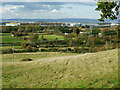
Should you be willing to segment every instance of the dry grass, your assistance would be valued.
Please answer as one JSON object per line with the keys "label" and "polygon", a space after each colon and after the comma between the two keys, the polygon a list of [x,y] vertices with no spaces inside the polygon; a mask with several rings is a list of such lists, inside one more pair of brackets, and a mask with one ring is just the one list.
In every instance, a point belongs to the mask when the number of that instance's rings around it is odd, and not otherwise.
{"label": "dry grass", "polygon": [[107,88],[116,87],[116,86],[118,83],[118,51],[116,48],[115,50],[111,50],[94,53],[89,53],[77,55],[74,55],[70,54],[73,56],[68,55],[60,56],[56,56],[53,54],[51,55],[55,57],[51,57],[43,58],[38,59],[38,57],[35,61],[27,62],[18,62],[20,61],[9,63],[11,62],[4,62],[3,65],[3,87],[6,88],[11,88],[9,87],[16,88],[91,88],[89,87],[96,88]]}

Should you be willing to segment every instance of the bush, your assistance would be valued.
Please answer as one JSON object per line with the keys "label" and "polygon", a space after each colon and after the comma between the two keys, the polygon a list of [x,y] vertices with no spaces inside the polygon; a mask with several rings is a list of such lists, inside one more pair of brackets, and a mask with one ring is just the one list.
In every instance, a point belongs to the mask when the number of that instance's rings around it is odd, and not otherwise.
{"label": "bush", "polygon": [[25,51],[30,52],[32,52],[32,47],[31,46],[27,46],[25,49]]}
{"label": "bush", "polygon": [[81,48],[75,47],[74,50],[75,53],[84,53],[85,51],[84,47]]}
{"label": "bush", "polygon": [[31,59],[23,59],[20,61],[34,61]]}
{"label": "bush", "polygon": [[35,47],[33,47],[29,46],[25,48],[25,51],[30,52],[34,52],[39,51],[39,49]]}
{"label": "bush", "polygon": [[19,50],[15,50],[15,53],[22,53],[26,51],[22,49],[17,49]]}
{"label": "bush", "polygon": [[21,46],[22,48],[26,48],[30,45],[29,42],[25,42],[27,41],[23,42],[22,42]]}
{"label": "bush", "polygon": [[11,53],[13,52],[12,48],[9,48],[2,50],[2,54]]}
{"label": "bush", "polygon": [[32,51],[34,52],[39,51],[39,49],[35,47],[32,47]]}
{"label": "bush", "polygon": [[42,52],[48,51],[45,49],[40,49],[41,53]]}
{"label": "bush", "polygon": [[67,48],[67,51],[71,51],[71,48]]}

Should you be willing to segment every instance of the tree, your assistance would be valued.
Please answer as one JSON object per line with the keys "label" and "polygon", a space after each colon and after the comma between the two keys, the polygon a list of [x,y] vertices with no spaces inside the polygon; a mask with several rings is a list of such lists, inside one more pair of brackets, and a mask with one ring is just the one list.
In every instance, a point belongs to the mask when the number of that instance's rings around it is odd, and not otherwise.
{"label": "tree", "polygon": [[77,35],[81,32],[80,31],[75,25],[73,28],[73,32],[76,36]]}
{"label": "tree", "polygon": [[1,30],[1,32],[6,33],[10,33],[12,31],[16,31],[18,29],[16,27],[8,26],[3,26]]}
{"label": "tree", "polygon": [[24,32],[25,30],[25,28],[23,27],[19,27],[17,31],[20,32]]}
{"label": "tree", "polygon": [[92,35],[96,36],[100,33],[100,29],[95,28],[97,29],[92,29]]}
{"label": "tree", "polygon": [[30,34],[29,36],[29,40],[33,42],[36,42],[38,40],[39,36],[40,35],[34,34]]}
{"label": "tree", "polygon": [[108,19],[113,20],[118,18],[119,12],[119,6],[120,2],[118,3],[117,1],[115,2],[111,0],[108,2],[104,2],[99,0],[97,4],[97,7],[98,8],[94,9],[101,12],[100,17],[101,15],[101,18],[97,20],[104,22],[104,19]]}
{"label": "tree", "polygon": [[25,29],[25,32],[28,33],[32,32],[32,27],[31,26],[27,26]]}

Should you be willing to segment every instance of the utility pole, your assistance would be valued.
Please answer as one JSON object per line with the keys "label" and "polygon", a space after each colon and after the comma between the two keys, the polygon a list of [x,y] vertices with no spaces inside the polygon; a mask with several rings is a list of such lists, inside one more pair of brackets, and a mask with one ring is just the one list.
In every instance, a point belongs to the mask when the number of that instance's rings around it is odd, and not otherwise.
{"label": "utility pole", "polygon": [[12,50],[13,54],[12,55],[13,63],[14,61],[14,44],[13,42]]}

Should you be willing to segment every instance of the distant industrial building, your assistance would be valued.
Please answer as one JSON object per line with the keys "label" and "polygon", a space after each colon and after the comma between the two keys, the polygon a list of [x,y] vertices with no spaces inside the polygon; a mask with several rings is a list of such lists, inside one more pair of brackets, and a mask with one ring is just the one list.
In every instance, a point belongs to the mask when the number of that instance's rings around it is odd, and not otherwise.
{"label": "distant industrial building", "polygon": [[20,23],[6,23],[6,26],[16,26],[20,25]]}
{"label": "distant industrial building", "polygon": [[75,26],[81,26],[83,24],[79,23],[74,23],[68,22],[70,23],[63,23],[62,26],[70,26],[68,27]]}

